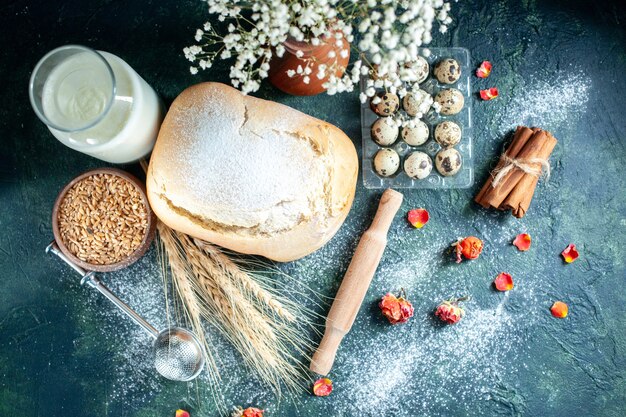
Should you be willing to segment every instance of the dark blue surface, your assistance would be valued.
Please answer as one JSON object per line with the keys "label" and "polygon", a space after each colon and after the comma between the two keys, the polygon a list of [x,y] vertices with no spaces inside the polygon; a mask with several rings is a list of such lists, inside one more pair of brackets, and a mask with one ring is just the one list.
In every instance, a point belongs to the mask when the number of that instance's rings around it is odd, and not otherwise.
{"label": "dark blue surface", "polygon": [[[474,102],[477,185],[464,191],[407,191],[401,214],[414,207],[428,207],[432,220],[424,230],[414,231],[398,218],[392,227],[388,249],[352,333],[345,339],[332,375],[337,387],[332,396],[321,400],[305,394],[279,402],[240,367],[238,358],[219,340],[227,405],[260,405],[272,416],[397,416],[430,415],[626,416],[626,293],[624,289],[626,274],[626,120],[624,110],[626,59],[626,9],[622,2],[542,1],[474,1],[454,3],[455,23],[447,35],[437,35],[432,45],[468,47],[477,63],[486,58],[494,63],[492,77],[474,82],[475,89],[498,86],[501,96],[490,103]],[[107,302],[79,287],[74,275],[42,253],[51,238],[50,212],[58,191],[78,173],[104,164],[60,145],[35,116],[27,100],[27,80],[37,60],[53,47],[77,42],[122,56],[169,103],[183,88],[202,80],[228,81],[226,65],[193,77],[181,52],[207,17],[204,3],[197,1],[91,1],[29,2],[18,0],[1,4],[0,95],[0,272],[0,416],[172,416],[177,407],[191,408],[195,415],[216,415],[202,383],[190,386],[162,381],[149,368],[149,341],[119,315],[108,311]],[[553,132],[560,141],[552,156],[553,172],[549,182],[540,185],[526,219],[519,221],[506,214],[485,212],[470,202],[501,150],[504,138],[518,124],[539,126]],[[355,203],[348,220],[328,246],[312,256],[282,267],[323,295],[334,295],[357,240],[372,216],[379,193],[365,190],[359,181]],[[158,326],[165,324],[164,299],[156,258],[154,251],[126,271],[105,276],[107,283]],[[279,101],[340,126],[360,149],[359,104],[355,94],[303,98],[284,96],[265,83],[257,96]],[[415,317],[406,326],[390,328],[379,317],[375,302],[384,292],[405,287],[416,308]],[[481,259],[457,266],[440,255],[456,237],[473,234],[483,237],[487,246]],[[471,293],[467,316],[456,328],[443,328],[432,321],[432,309],[441,299]],[[502,269],[514,274],[517,287],[507,295],[493,292],[489,283]],[[516,234],[525,230],[533,236],[533,249],[521,255],[509,244]],[[560,321],[549,316],[549,305],[558,298],[570,304],[569,318]],[[570,243],[577,243],[582,258],[565,267],[557,254]]]}

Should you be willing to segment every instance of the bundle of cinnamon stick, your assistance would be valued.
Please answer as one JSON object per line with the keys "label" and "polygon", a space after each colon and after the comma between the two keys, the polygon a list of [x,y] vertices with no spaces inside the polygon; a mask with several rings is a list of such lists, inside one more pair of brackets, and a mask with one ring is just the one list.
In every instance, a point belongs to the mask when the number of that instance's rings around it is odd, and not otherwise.
{"label": "bundle of cinnamon stick", "polygon": [[549,156],[558,142],[551,133],[538,128],[530,128],[523,126],[518,126],[516,130],[511,143],[501,156],[496,168],[492,170],[491,175],[475,198],[475,202],[486,208],[496,208],[500,210],[511,210],[513,215],[518,218],[522,218],[526,213],[530,205],[539,179],[542,175],[549,174]]}

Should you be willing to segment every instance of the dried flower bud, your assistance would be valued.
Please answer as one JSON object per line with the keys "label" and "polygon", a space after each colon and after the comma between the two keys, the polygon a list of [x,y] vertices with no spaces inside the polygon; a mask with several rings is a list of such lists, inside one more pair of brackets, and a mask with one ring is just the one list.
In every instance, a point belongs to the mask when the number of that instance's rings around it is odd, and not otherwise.
{"label": "dried flower bud", "polygon": [[447,324],[454,324],[461,320],[461,318],[465,315],[465,311],[459,306],[459,302],[464,301],[468,299],[468,297],[460,297],[462,298],[454,299],[442,302],[435,310],[435,314],[439,319]]}
{"label": "dried flower bud", "polygon": [[240,408],[242,407],[237,407],[233,413],[230,415],[233,417],[263,417],[264,415],[264,411],[260,409],[253,407],[249,407],[245,409]]}
{"label": "dried flower bud", "polygon": [[422,208],[417,209],[413,209],[408,212],[407,217],[408,220],[411,225],[416,228],[422,228],[429,220],[429,214],[427,210]]}
{"label": "dried flower bud", "polygon": [[190,416],[189,412],[186,411],[181,409],[177,409],[179,410],[176,410],[175,417],[190,417]]}
{"label": "dried flower bud", "polygon": [[478,237],[470,236],[465,238],[461,238],[451,246],[455,247],[456,261],[458,263],[462,262],[463,257],[469,260],[472,260],[478,258],[483,249],[484,245],[482,241]]}
{"label": "dried flower bud", "polygon": [[379,304],[382,314],[386,317],[391,324],[405,323],[414,313],[414,309],[411,303],[401,295],[406,295],[402,289],[398,297],[390,293],[383,296]]}
{"label": "dried flower bud", "polygon": [[486,78],[490,75],[492,68],[492,64],[488,61],[483,61],[480,66],[476,71],[476,76],[480,78]]}
{"label": "dried flower bud", "polygon": [[486,101],[494,99],[498,97],[499,96],[499,92],[497,88],[493,87],[488,89],[480,90],[480,96],[482,100]]}

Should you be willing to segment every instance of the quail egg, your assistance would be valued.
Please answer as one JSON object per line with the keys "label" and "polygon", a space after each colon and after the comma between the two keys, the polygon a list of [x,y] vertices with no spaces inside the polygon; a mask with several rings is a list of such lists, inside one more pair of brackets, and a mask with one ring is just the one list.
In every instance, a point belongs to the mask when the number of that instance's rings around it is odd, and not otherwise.
{"label": "quail egg", "polygon": [[376,120],[373,124],[371,130],[371,134],[374,141],[378,144],[382,146],[388,146],[394,143],[397,138],[399,133],[399,129],[398,124],[394,121],[392,117],[381,117]]}
{"label": "quail egg", "polygon": [[458,81],[461,75],[461,69],[459,64],[456,60],[451,58],[447,58],[440,61],[436,64],[433,71],[435,76],[439,82],[446,84],[453,84]]}
{"label": "quail egg", "polygon": [[437,125],[434,132],[434,137],[437,142],[440,145],[445,148],[452,147],[459,143],[461,139],[462,134],[460,126],[456,123],[451,121],[444,121]]}
{"label": "quail egg", "polygon": [[406,174],[410,177],[414,179],[423,179],[429,176],[431,172],[433,167],[431,158],[426,153],[418,151],[414,151],[408,156],[404,162],[404,170]]}
{"label": "quail egg", "polygon": [[400,158],[398,154],[395,150],[388,148],[383,148],[378,151],[374,158],[374,167],[376,171],[379,175],[384,177],[388,177],[396,173],[399,167],[400,163]]}
{"label": "quail egg", "polygon": [[419,146],[423,144],[428,140],[429,134],[429,128],[423,121],[419,120],[415,120],[410,122],[402,128],[402,138],[408,145],[413,146]]}
{"label": "quail egg", "polygon": [[438,92],[435,98],[435,102],[440,106],[440,110],[439,110],[442,115],[453,115],[459,113],[462,109],[464,105],[464,97],[462,93],[457,89],[453,88],[445,89]]}
{"label": "quail egg", "polygon": [[425,91],[420,89],[417,89],[406,94],[403,99],[403,107],[407,114],[413,117],[422,118],[430,109],[433,103],[433,97]]}
{"label": "quail egg", "polygon": [[453,176],[457,174],[461,168],[462,164],[462,159],[460,153],[456,149],[452,148],[448,148],[440,151],[436,154],[435,159],[435,163],[437,170],[441,175],[446,177]]}
{"label": "quail egg", "polygon": [[388,116],[392,115],[398,111],[400,103],[398,96],[394,93],[382,91],[380,92],[371,99],[370,104],[371,109],[379,116]]}

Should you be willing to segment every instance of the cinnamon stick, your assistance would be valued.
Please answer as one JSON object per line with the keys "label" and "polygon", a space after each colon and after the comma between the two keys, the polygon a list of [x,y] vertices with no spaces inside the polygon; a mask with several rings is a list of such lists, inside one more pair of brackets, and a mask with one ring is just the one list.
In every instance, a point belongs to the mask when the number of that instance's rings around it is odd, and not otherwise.
{"label": "cinnamon stick", "polygon": [[[486,201],[492,208],[501,208],[502,203],[525,174],[522,170],[515,168],[505,175],[502,181],[492,191],[489,195],[489,199]],[[528,159],[537,157],[545,143],[547,136],[543,129],[533,133],[533,134],[516,157],[516,159]]]}
{"label": "cinnamon stick", "polygon": [[[539,177],[525,173],[503,202],[500,207],[506,210],[511,209],[514,216],[520,218],[524,216],[528,209],[532,200]],[[549,133],[544,131],[545,137],[541,147],[538,152],[534,157],[544,159],[548,159],[557,143],[556,138]]]}
{"label": "cinnamon stick", "polygon": [[[509,145],[504,153],[501,157],[495,169],[496,171],[502,169],[506,163],[504,155],[510,158],[516,158],[518,154],[523,148],[533,133],[533,130],[523,126],[518,126],[516,130],[510,145]],[[494,191],[494,187],[492,186],[493,178],[491,175],[475,198],[475,202],[486,208],[492,207],[491,202],[492,196],[491,196]]]}

